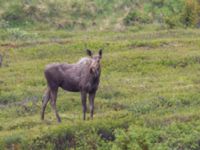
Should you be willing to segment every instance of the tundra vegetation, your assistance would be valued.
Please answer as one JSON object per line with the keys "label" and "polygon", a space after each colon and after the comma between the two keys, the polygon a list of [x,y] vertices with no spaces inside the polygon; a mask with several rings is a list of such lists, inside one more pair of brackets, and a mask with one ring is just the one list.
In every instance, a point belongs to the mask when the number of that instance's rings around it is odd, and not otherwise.
{"label": "tundra vegetation", "polygon": [[[76,1],[68,0],[20,0],[10,1],[0,0],[0,54],[2,59],[0,70],[0,149],[79,149],[91,150],[98,149],[103,150],[150,149],[188,149],[195,150],[200,149],[200,51],[199,12],[199,2],[195,0],[118,0],[80,0]],[[90,120],[88,110],[86,120],[82,121],[82,110],[80,94],[67,92],[59,88],[57,100],[57,107],[63,123],[58,124],[49,104],[47,105],[44,122],[40,118],[42,102],[42,97],[46,87],[44,72],[45,66],[53,62],[61,62],[74,63],[84,56],[86,48],[97,50],[103,47],[101,78],[95,101],[94,119]]]}

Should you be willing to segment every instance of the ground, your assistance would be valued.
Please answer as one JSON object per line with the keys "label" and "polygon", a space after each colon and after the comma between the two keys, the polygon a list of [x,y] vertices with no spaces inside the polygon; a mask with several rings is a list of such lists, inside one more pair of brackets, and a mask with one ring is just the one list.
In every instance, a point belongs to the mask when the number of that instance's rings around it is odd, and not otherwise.
{"label": "ground", "polygon": [[[5,38],[0,41],[0,51],[3,56],[3,64],[0,71],[0,148],[17,149],[25,149],[28,147],[34,149],[64,149],[68,148],[87,149],[186,149],[200,149],[200,119],[199,115],[200,107],[200,52],[200,31],[197,29],[186,29],[137,31],[129,29],[123,31],[113,32],[111,31],[71,32],[63,30],[39,31],[24,31],[20,29],[14,29],[14,31],[2,34]],[[59,89],[57,104],[62,123],[58,124],[55,116],[49,105],[46,111],[44,121],[40,121],[40,115],[42,96],[46,88],[46,82],[43,73],[45,67],[48,63],[57,62],[63,62],[74,63],[86,55],[85,48],[91,49],[97,53],[100,48],[103,48],[102,68],[102,72],[100,84],[95,101],[95,111],[94,120],[89,120],[89,110],[86,121],[82,121],[82,112],[80,94],[67,92]]]}

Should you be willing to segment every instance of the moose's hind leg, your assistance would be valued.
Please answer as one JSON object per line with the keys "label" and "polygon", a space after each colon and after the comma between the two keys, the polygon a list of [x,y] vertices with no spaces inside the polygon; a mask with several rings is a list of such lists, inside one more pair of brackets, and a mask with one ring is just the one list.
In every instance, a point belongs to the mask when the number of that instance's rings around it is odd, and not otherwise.
{"label": "moose's hind leg", "polygon": [[50,98],[50,89],[48,88],[45,93],[43,97],[42,106],[41,116],[41,120],[44,120],[44,115],[46,107],[47,104]]}
{"label": "moose's hind leg", "polygon": [[58,113],[56,106],[57,93],[58,89],[54,90],[51,90],[50,94],[51,98],[51,106],[54,111],[55,114],[58,122],[61,122],[61,119]]}

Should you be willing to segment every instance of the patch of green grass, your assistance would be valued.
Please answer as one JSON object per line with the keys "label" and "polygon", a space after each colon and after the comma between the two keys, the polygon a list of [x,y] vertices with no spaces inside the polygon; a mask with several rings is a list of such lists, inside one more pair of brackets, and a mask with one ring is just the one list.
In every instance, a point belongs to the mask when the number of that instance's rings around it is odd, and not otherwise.
{"label": "patch of green grass", "polygon": [[[199,38],[200,32],[195,29],[181,30],[144,31],[132,32],[130,28],[129,30],[122,32],[103,32],[95,31],[86,33],[84,32],[67,32],[63,30],[55,31],[36,31],[37,36],[33,40],[20,38],[16,40],[12,39],[12,34],[0,32],[6,38],[0,40],[0,51],[3,58],[3,64],[0,70],[0,144],[2,149],[14,147],[20,149],[63,149],[76,147],[76,149],[131,149],[132,146],[141,149],[179,149],[183,148],[192,149],[199,149],[199,116],[198,118],[200,100],[199,97],[200,82],[199,77],[200,72]],[[40,121],[40,115],[42,96],[47,85],[43,73],[44,68],[48,63],[57,62],[63,62],[74,63],[86,55],[84,49],[89,48],[97,52],[99,48],[103,48],[102,70],[101,80],[95,101],[95,113],[94,120],[89,120],[89,109],[87,113],[87,120],[82,122],[82,109],[81,105],[80,94],[67,92],[59,89],[57,104],[58,109],[63,122],[60,124],[56,124],[56,118],[49,104],[45,114],[45,121]],[[31,35],[35,32],[26,30],[27,35]]]}

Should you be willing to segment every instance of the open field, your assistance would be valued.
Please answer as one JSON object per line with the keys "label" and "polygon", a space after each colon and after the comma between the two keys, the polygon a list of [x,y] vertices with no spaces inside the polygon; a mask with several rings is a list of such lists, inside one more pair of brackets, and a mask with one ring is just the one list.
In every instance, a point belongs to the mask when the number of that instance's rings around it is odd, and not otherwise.
{"label": "open field", "polygon": [[[15,31],[5,32],[1,31],[0,52],[3,56],[3,64],[0,70],[0,149],[72,149],[76,147],[76,149],[145,149],[200,149],[200,92],[200,31],[196,29],[185,29],[153,31],[141,31],[135,32],[128,30],[121,32],[101,32],[97,31],[89,32],[67,32],[63,30],[55,31],[23,31],[19,29],[15,29]],[[89,120],[89,112],[87,115],[88,119],[82,122],[82,114],[80,96],[78,93],[69,93],[59,89],[57,104],[62,120],[61,124],[56,123],[56,118],[49,105],[46,111],[45,121],[40,121],[40,113],[42,96],[46,86],[43,71],[46,64],[53,62],[64,62],[73,63],[86,55],[84,49],[89,48],[97,52],[99,48],[103,48],[102,71],[100,86],[95,101],[95,111],[94,120]]]}

